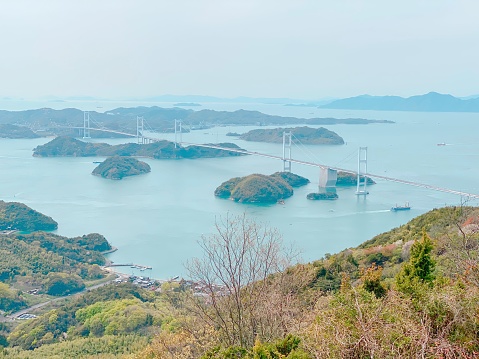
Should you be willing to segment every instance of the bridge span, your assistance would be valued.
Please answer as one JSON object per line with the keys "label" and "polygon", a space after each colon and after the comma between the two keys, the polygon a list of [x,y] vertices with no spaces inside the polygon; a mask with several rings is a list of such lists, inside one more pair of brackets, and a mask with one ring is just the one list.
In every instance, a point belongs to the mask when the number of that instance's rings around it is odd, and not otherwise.
{"label": "bridge span", "polygon": [[[212,144],[202,144],[183,142],[174,142],[188,146],[195,146],[228,151],[274,159],[283,161],[285,169],[291,169],[286,164],[296,163],[307,166],[316,167],[325,170],[341,171],[347,173],[358,175],[358,190],[357,194],[368,194],[365,190],[359,192],[359,177],[369,177],[407,185],[457,195],[464,197],[479,199],[479,195],[442,187],[411,181],[370,173],[366,171],[361,171],[361,162],[366,162],[366,159],[359,158],[357,170],[346,169],[308,161],[299,160],[291,158],[291,132],[288,143],[283,136],[283,156],[279,156],[256,152],[219,146]],[[90,130],[100,131],[122,135],[130,137],[138,138],[138,143],[147,143],[163,141],[163,139],[148,136],[144,136],[143,118],[137,117],[137,133],[134,134],[116,130],[112,130],[105,128],[96,128],[90,127],[89,119],[86,115],[83,127],[70,127],[68,128],[84,129],[84,138],[89,138]],[[175,121],[175,136],[176,134],[177,126]]]}

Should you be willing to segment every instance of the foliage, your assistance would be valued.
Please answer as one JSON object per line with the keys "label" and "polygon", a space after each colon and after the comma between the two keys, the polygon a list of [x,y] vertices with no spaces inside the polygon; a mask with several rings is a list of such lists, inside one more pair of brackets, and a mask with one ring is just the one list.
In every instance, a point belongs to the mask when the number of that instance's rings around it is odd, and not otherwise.
{"label": "foliage", "polygon": [[297,188],[295,187],[300,187],[306,185],[311,182],[306,178],[290,172],[275,172],[275,173],[270,176],[274,178],[279,178],[286,182],[292,187]]}
{"label": "foliage", "polygon": [[25,126],[19,126],[11,124],[0,124],[0,137],[5,138],[17,139],[20,138],[34,138],[41,137]]}
{"label": "foliage", "polygon": [[[357,175],[355,174],[342,171],[338,171],[337,174],[337,180],[336,185],[339,186],[356,186],[357,184]],[[364,183],[365,177],[367,181],[366,185],[372,185],[376,183],[373,179],[369,177],[361,176],[360,179],[360,183]]]}
{"label": "foliage", "polygon": [[422,239],[414,243],[411,249],[411,253],[409,261],[403,264],[401,271],[396,278],[396,285],[399,290],[410,294],[414,293],[418,285],[427,284],[431,284],[435,277],[434,276],[435,260],[432,259],[431,252],[433,247],[431,239],[424,232]]}
{"label": "foliage", "polygon": [[8,285],[0,282],[0,310],[7,312],[11,312],[14,311],[19,310],[24,307],[26,307],[26,303],[24,299],[19,295],[18,291],[10,289]]}
{"label": "foliage", "polygon": [[85,286],[83,282],[79,276],[75,274],[71,275],[64,273],[49,273],[46,277],[44,284],[44,289],[47,294],[55,296],[62,296],[73,293],[83,290]]}
{"label": "foliage", "polygon": [[92,173],[94,175],[100,176],[104,178],[113,179],[121,179],[127,176],[132,176],[147,173],[151,171],[150,166],[146,163],[142,161],[139,161],[134,158],[126,156],[120,156],[116,155],[108,158],[95,168]]}
{"label": "foliage", "polygon": [[16,230],[28,232],[42,230],[48,231],[57,229],[58,225],[52,218],[34,210],[24,204],[16,202],[5,202],[0,199],[0,230]]}
{"label": "foliage", "polygon": [[18,347],[4,349],[3,355],[0,351],[0,358],[9,359],[42,359],[46,358],[53,359],[76,358],[93,359],[112,359],[121,357],[138,352],[148,345],[148,337],[144,336],[129,334],[131,335],[109,335],[98,338],[94,337],[70,339],[54,344],[46,344],[39,347],[34,350],[25,350]]}

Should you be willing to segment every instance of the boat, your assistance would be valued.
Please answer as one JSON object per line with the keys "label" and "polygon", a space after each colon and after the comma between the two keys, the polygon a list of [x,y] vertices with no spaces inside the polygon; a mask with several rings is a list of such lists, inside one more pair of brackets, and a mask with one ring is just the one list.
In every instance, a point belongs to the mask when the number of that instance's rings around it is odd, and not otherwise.
{"label": "boat", "polygon": [[277,204],[284,205],[285,203],[285,201],[281,199],[277,201]]}
{"label": "boat", "polygon": [[410,210],[411,208],[409,204],[409,202],[406,202],[404,206],[399,206],[396,204],[393,208],[392,206],[391,211],[399,211]]}
{"label": "boat", "polygon": [[438,143],[437,146],[446,146],[446,143],[444,142],[440,143]]}

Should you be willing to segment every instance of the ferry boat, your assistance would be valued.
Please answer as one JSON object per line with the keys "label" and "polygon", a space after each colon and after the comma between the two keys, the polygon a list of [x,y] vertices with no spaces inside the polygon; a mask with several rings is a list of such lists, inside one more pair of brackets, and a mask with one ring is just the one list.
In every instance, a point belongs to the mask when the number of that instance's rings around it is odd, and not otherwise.
{"label": "ferry boat", "polygon": [[411,208],[409,204],[409,202],[406,202],[404,206],[399,206],[396,204],[393,208],[392,206],[391,211],[399,211],[410,210]]}

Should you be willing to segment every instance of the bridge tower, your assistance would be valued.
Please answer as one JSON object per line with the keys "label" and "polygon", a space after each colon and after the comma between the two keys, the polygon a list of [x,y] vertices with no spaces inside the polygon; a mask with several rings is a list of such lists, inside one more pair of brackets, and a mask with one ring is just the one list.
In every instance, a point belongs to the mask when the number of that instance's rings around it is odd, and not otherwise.
{"label": "bridge tower", "polygon": [[291,131],[289,132],[283,132],[283,172],[291,172],[291,153],[292,137],[292,133]]}
{"label": "bridge tower", "polygon": [[91,138],[90,135],[90,116],[88,111],[85,111],[84,114],[84,122],[83,135],[83,139],[87,139]]}
{"label": "bridge tower", "polygon": [[139,116],[137,116],[137,136],[136,134],[138,144],[142,144],[145,143],[144,138],[144,118]]}
{"label": "bridge tower", "polygon": [[[363,195],[365,196],[370,193],[366,189],[367,187],[367,178],[365,175],[367,172],[367,147],[359,147],[358,156],[358,161],[357,184],[357,188],[356,195]],[[361,186],[361,183],[361,177],[363,177],[363,182]]]}
{"label": "bridge tower", "polygon": [[178,140],[177,142],[178,134],[179,132],[179,137],[180,141],[178,142],[182,142],[182,121],[180,120],[176,120],[175,118],[175,148],[177,148]]}

